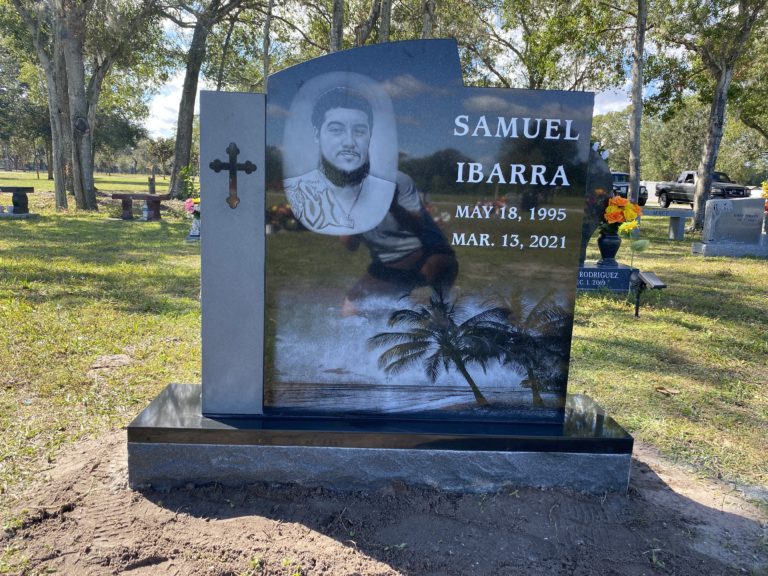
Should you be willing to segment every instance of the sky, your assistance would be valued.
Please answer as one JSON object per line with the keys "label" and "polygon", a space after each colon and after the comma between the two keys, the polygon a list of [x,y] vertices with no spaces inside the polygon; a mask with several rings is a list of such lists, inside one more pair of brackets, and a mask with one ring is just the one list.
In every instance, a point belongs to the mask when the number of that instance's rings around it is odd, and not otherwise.
{"label": "sky", "polygon": [[[183,84],[184,75],[183,71],[173,76],[150,101],[150,115],[144,124],[152,138],[160,136],[169,137],[174,134],[176,125],[180,98]],[[601,92],[596,95],[594,113],[595,115],[609,112],[622,110],[630,104],[629,98],[628,87],[627,88]],[[199,91],[196,103],[195,113],[198,113],[199,99]],[[207,89],[201,81],[202,89]]]}
{"label": "sky", "polygon": [[604,114],[610,112],[621,111],[631,104],[628,85],[626,88],[606,91],[596,94],[595,101],[594,115]]}
{"label": "sky", "polygon": [[[149,117],[145,120],[144,125],[152,138],[172,136],[175,131],[181,94],[184,80],[184,72],[182,71],[174,75],[169,80],[151,100],[149,105],[150,113]],[[195,106],[195,113],[199,112],[199,90]]]}

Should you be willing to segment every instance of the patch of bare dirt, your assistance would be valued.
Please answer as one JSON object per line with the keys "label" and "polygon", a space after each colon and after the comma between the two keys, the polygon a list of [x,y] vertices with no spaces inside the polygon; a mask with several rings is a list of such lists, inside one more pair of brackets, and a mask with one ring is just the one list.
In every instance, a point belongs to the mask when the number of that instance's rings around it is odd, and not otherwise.
{"label": "patch of bare dirt", "polygon": [[99,376],[104,376],[110,373],[117,368],[123,367],[131,364],[133,361],[131,357],[125,354],[118,354],[114,355],[99,356],[89,369],[87,373],[89,378],[95,378]]}
{"label": "patch of bare dirt", "polygon": [[129,490],[127,483],[125,432],[116,432],[99,439],[79,443],[64,452],[18,505],[30,511],[23,526],[3,536],[7,565],[15,565],[22,574],[108,575],[305,576],[569,575],[634,576],[658,574],[688,576],[768,574],[768,518],[727,485],[701,480],[663,460],[648,447],[637,445],[629,494],[595,496],[561,490],[522,489],[487,495],[456,495],[398,485],[372,493],[338,493],[322,489],[256,484],[234,490],[215,485],[193,486],[165,492]]}

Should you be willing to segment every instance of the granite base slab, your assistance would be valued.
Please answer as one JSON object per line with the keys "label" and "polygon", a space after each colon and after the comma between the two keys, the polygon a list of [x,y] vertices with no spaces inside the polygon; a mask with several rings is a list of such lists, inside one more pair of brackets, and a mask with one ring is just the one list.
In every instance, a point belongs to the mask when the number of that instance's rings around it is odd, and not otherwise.
{"label": "granite base slab", "polygon": [[439,421],[410,421],[406,419],[370,419],[306,417],[209,418],[201,415],[200,385],[171,384],[127,427],[129,482],[132,487],[172,488],[189,484],[218,483],[235,487],[254,482],[294,483],[340,490],[376,490],[397,482],[458,492],[492,492],[512,486],[563,487],[590,492],[627,491],[633,438],[586,396],[569,396],[560,423],[490,423]]}
{"label": "granite base slab", "polygon": [[692,244],[692,253],[696,255],[716,257],[716,256],[745,257],[753,256],[757,257],[768,258],[768,235],[762,234],[760,244],[749,244],[730,242],[725,242],[707,243],[697,242]]}

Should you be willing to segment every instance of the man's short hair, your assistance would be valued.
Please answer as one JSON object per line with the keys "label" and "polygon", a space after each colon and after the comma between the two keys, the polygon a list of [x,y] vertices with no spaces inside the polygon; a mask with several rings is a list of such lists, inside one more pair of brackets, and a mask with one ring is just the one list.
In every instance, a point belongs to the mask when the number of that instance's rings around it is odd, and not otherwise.
{"label": "man's short hair", "polygon": [[336,108],[343,108],[359,110],[363,111],[368,117],[369,129],[373,127],[373,117],[371,104],[365,96],[359,91],[345,87],[336,87],[322,94],[313,107],[312,116],[312,122],[315,129],[319,131],[324,121],[326,112]]}

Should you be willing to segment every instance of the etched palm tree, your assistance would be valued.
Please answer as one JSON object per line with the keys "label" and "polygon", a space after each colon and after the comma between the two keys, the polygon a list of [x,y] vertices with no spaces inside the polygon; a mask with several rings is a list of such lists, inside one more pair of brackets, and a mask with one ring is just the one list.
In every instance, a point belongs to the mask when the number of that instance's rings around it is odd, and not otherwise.
{"label": "etched palm tree", "polygon": [[527,297],[522,288],[516,288],[502,302],[508,313],[507,321],[510,327],[511,341],[506,347],[505,362],[515,365],[525,371],[527,379],[524,383],[531,387],[533,406],[543,406],[542,392],[547,389],[563,389],[565,382],[570,345],[571,328],[573,316],[563,307],[556,302],[556,290],[551,290],[538,297]]}
{"label": "etched palm tree", "polygon": [[488,401],[482,393],[469,372],[468,365],[477,364],[485,371],[490,360],[500,360],[510,353],[506,348],[510,341],[510,331],[506,319],[510,312],[502,307],[492,307],[459,322],[463,310],[446,300],[441,290],[432,294],[428,305],[410,309],[397,310],[391,314],[388,323],[390,327],[403,327],[403,331],[379,333],[368,339],[369,346],[374,347],[390,346],[379,356],[378,365],[388,373],[396,374],[414,365],[421,365],[429,379],[434,383],[442,371],[448,372],[454,368],[461,374],[468,384],[478,405],[487,405]]}

